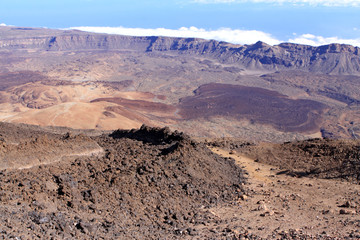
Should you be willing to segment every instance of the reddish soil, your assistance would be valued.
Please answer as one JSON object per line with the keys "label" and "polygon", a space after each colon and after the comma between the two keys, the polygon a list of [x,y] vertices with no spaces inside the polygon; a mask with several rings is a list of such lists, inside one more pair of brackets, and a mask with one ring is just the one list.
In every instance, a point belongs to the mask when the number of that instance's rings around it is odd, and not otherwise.
{"label": "reddish soil", "polygon": [[326,107],[324,104],[315,101],[299,99],[300,100],[293,100],[277,92],[259,88],[236,85],[211,83],[200,86],[195,92],[195,96],[192,96],[181,99],[179,106],[182,110],[178,113],[186,119],[207,118],[214,116],[224,116],[239,119],[248,119],[256,123],[266,124],[271,125],[277,129],[284,131],[291,131],[306,132],[318,130],[321,122],[321,115]]}
{"label": "reddish soil", "polygon": [[110,106],[105,108],[108,113],[107,115],[108,117],[110,113],[111,114],[115,116],[114,113],[118,114],[122,116],[126,116],[126,118],[140,122],[142,122],[145,124],[146,124],[150,121],[147,118],[136,112],[127,109],[121,106]]}
{"label": "reddish soil", "polygon": [[168,113],[174,111],[175,111],[176,108],[170,105],[165,104],[161,103],[147,101],[141,100],[131,100],[123,98],[100,98],[90,101],[93,102],[99,102],[103,101],[108,102],[115,103],[124,107],[127,108],[139,111],[145,111],[150,113],[154,111],[157,112],[161,112]]}

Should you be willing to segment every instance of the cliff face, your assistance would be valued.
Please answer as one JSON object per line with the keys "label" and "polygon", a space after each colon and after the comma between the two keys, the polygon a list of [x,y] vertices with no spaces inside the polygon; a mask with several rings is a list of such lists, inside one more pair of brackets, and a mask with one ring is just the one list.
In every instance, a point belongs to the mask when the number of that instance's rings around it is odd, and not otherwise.
{"label": "cliff face", "polygon": [[136,37],[115,35],[95,34],[76,31],[59,31],[39,29],[31,29],[2,27],[0,30],[0,50],[29,49],[37,49],[49,51],[103,50],[127,50],[145,52],[171,52],[175,54],[183,54],[202,55],[213,58],[224,63],[237,63],[250,70],[298,70],[329,74],[360,75],[360,52],[359,48],[348,45],[338,44],[333,44],[316,47],[311,46],[287,43],[283,43],[275,46],[271,46],[261,42],[250,45],[235,45],[223,42],[191,38],[147,37]]}
{"label": "cliff face", "polygon": [[10,39],[0,39],[0,49],[7,49],[11,50],[20,49],[37,49],[51,51],[65,51],[88,50],[126,50],[124,49],[133,50],[145,51],[148,46],[150,41],[146,38],[135,38],[123,36],[90,35],[83,35],[71,34],[69,35],[55,36],[37,37],[33,37]]}
{"label": "cliff face", "polygon": [[316,47],[296,44],[286,43],[274,46],[267,45],[266,43],[260,42],[250,45],[232,45],[222,42],[201,40],[199,39],[172,39],[159,37],[151,42],[148,51],[177,51],[200,55],[207,55],[215,58],[225,63],[239,63],[248,69],[255,70],[299,70],[329,74],[339,74],[360,75],[360,52],[359,48],[348,45],[338,44],[333,44]]}

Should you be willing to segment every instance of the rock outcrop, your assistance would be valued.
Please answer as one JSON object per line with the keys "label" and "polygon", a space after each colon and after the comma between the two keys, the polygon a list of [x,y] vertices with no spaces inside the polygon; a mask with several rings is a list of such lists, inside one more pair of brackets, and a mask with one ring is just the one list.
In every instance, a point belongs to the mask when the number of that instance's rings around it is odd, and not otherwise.
{"label": "rock outcrop", "polygon": [[[185,135],[178,132],[171,132],[166,128],[152,128],[144,126],[140,129],[129,131],[117,131],[110,135],[105,135],[91,138],[104,149],[105,154],[101,156],[81,156],[26,169],[12,169],[0,170],[0,238],[42,239],[46,238],[63,239],[91,239],[95,238],[112,239],[151,239],[155,238],[178,239],[198,237],[202,238],[217,237],[207,229],[201,229],[202,224],[212,224],[219,219],[209,212],[209,207],[234,202],[243,194],[241,184],[245,182],[242,169],[234,163],[213,153],[203,144],[195,142]],[[88,137],[67,134],[62,137],[63,141],[76,141],[73,146],[88,142]],[[40,148],[48,145],[46,140],[33,141],[34,147]],[[63,146],[63,152],[68,152],[71,146]],[[25,127],[18,127],[18,131],[27,131]],[[232,231],[225,235],[230,237],[235,235]],[[2,136],[7,138],[5,129]],[[52,154],[54,159],[59,153]]]}

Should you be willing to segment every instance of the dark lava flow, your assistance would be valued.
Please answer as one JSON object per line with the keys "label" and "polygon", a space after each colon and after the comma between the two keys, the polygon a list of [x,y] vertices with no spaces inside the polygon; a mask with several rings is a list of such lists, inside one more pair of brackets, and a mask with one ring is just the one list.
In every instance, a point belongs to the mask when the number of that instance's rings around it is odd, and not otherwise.
{"label": "dark lava flow", "polygon": [[260,88],[227,84],[211,83],[200,86],[195,92],[195,95],[187,97],[181,99],[179,105],[180,110],[179,114],[185,119],[189,119],[206,118],[214,116],[223,116],[239,119],[247,119],[254,123],[268,124],[279,130],[297,132],[306,132],[318,130],[321,117],[326,105],[316,101],[300,99],[296,100],[290,99],[288,97],[277,92]]}

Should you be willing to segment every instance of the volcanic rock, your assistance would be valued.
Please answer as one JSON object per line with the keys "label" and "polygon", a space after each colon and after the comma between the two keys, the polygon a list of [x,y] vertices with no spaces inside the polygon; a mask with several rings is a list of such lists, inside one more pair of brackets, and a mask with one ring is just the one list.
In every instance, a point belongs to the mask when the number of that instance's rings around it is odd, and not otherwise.
{"label": "volcanic rock", "polygon": [[[0,172],[1,205],[0,210],[0,221],[5,239],[14,236],[25,238],[91,238],[95,236],[102,238],[172,238],[179,235],[202,235],[206,232],[195,230],[196,226],[213,218],[204,209],[217,204],[223,204],[239,198],[242,193],[240,185],[244,180],[241,169],[232,162],[212,153],[204,144],[197,143],[182,133],[170,131],[166,128],[151,128],[143,125],[141,129],[128,131],[116,131],[109,135],[104,135],[92,138],[105,152],[104,156],[88,156],[54,162],[25,169],[5,169]],[[89,137],[79,137],[66,134],[63,139],[76,139],[79,145]],[[43,146],[44,141],[37,141],[35,147]],[[62,151],[66,151],[69,146],[64,146]],[[182,232],[177,229],[191,229]]]}

